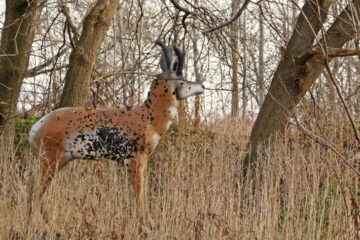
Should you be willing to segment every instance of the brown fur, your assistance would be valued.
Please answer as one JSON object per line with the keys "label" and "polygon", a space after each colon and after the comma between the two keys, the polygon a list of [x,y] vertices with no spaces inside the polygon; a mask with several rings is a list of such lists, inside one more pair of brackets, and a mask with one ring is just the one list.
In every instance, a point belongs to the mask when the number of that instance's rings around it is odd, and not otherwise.
{"label": "brown fur", "polygon": [[87,110],[83,108],[62,108],[50,113],[36,132],[33,139],[32,144],[41,158],[41,170],[37,184],[39,193],[41,197],[49,184],[55,173],[66,165],[69,161],[73,159],[69,153],[65,151],[65,142],[73,132],[80,131],[86,132],[99,125],[110,127],[115,126],[120,129],[138,144],[137,150],[127,167],[129,172],[129,176],[133,185],[138,203],[138,207],[143,211],[145,209],[144,196],[144,173],[146,168],[148,156],[152,153],[156,146],[158,137],[152,137],[157,134],[159,136],[165,133],[170,124],[169,122],[174,120],[169,109],[171,108],[176,109],[178,105],[174,89],[169,85],[167,80],[154,80],[148,97],[144,104],[132,109],[128,108],[122,109],[95,109]]}

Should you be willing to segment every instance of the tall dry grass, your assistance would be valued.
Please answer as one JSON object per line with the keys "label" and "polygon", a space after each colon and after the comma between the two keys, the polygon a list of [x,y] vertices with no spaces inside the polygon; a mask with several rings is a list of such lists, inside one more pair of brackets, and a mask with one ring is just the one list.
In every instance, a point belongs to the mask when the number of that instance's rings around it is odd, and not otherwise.
{"label": "tall dry grass", "polygon": [[[261,163],[251,179],[240,181],[239,174],[250,127],[243,123],[223,120],[197,131],[187,128],[174,128],[161,141],[150,161],[148,171],[150,213],[156,226],[152,231],[146,234],[139,232],[139,225],[134,210],[135,206],[133,197],[124,168],[111,161],[74,161],[67,166],[56,176],[43,199],[44,207],[50,217],[48,224],[44,223],[40,214],[39,204],[34,204],[32,216],[28,219],[29,203],[29,195],[28,183],[38,170],[38,161],[28,150],[19,155],[6,152],[0,152],[0,239],[196,239],[356,239],[359,230],[357,202],[359,198],[359,183],[356,174],[348,167],[330,150],[297,132],[290,133],[285,140],[277,141],[260,155]],[[327,140],[353,164],[358,167],[354,159],[350,159],[360,150],[344,142],[351,134],[347,128],[328,129]]]}

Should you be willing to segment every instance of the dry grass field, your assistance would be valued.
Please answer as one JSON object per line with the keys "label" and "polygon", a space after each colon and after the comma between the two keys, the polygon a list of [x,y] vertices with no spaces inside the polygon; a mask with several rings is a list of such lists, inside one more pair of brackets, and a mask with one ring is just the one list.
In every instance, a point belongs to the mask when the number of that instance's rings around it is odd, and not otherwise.
{"label": "dry grass field", "polygon": [[[46,225],[40,214],[39,203],[34,203],[32,216],[27,218],[30,204],[28,184],[37,171],[37,160],[25,146],[26,139],[21,140],[18,147],[22,148],[21,153],[12,154],[3,150],[0,155],[0,239],[185,239],[203,240],[216,239],[357,239],[360,230],[358,201],[360,192],[358,177],[334,152],[296,131],[289,132],[285,140],[278,141],[274,140],[274,145],[261,155],[261,165],[256,171],[253,178],[241,182],[239,176],[241,163],[251,127],[241,122],[233,122],[222,120],[196,131],[188,127],[174,127],[161,141],[149,163],[148,172],[148,194],[151,215],[155,223],[155,228],[146,233],[139,231],[140,227],[134,212],[134,200],[125,169],[110,161],[73,161],[56,176],[42,201],[45,209],[51,217]],[[354,157],[358,151],[351,143],[351,129],[342,126],[338,123],[334,123],[334,128],[329,127],[325,129],[326,138],[349,162],[358,168]]]}

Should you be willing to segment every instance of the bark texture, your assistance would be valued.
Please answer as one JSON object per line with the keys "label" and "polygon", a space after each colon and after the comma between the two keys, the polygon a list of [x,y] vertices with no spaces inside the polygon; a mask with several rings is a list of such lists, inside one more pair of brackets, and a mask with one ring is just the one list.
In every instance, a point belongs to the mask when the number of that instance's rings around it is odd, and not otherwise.
{"label": "bark texture", "polygon": [[[192,39],[193,46],[194,66],[194,70],[196,82],[200,83],[204,82],[202,80],[202,76],[198,65],[199,53],[199,51],[197,45],[197,39],[198,38],[194,37]],[[202,97],[200,95],[196,95],[195,97],[194,110],[194,119],[195,127],[198,128],[200,127],[201,118],[200,114],[201,106],[201,101]]]}
{"label": "bark texture", "polygon": [[7,0],[6,3],[5,20],[1,35],[0,72],[0,135],[2,135],[4,143],[12,144],[14,132],[14,123],[13,119],[16,113],[16,109],[22,83],[27,71],[32,43],[34,38],[36,28],[35,27],[39,19],[41,9],[39,5],[41,1],[37,0],[30,1],[28,0]]}
{"label": "bark texture", "polygon": [[[239,58],[238,54],[239,28],[239,23],[237,19],[230,27],[230,35],[231,57],[232,70],[231,80],[232,84],[231,101],[231,116],[233,117],[237,117],[239,113],[239,93],[238,80]],[[236,11],[236,8],[240,5],[238,0],[233,0],[232,3],[232,15],[234,15]]]}
{"label": "bark texture", "polygon": [[252,131],[249,144],[249,152],[244,160],[243,169],[245,175],[249,167],[255,167],[257,162],[257,156],[260,145],[267,145],[271,136],[277,133],[284,133],[289,119],[294,113],[296,106],[324,69],[324,57],[321,55],[309,53],[312,47],[319,47],[322,45],[331,48],[341,48],[343,45],[354,37],[355,33],[351,20],[352,14],[359,14],[360,0],[353,0],[353,8],[347,7],[340,15],[326,33],[320,43],[314,43],[315,37],[323,26],[330,5],[332,1],[326,0],[308,0],[303,7],[299,16],[291,38],[286,48],[283,56],[274,75],[269,91],[260,110]]}
{"label": "bark texture", "polygon": [[264,100],[265,95],[264,78],[264,68],[265,70],[264,61],[264,46],[265,42],[264,35],[264,27],[263,20],[264,20],[261,12],[260,11],[259,22],[259,65],[258,69],[259,73],[258,75],[257,92],[259,106],[260,108]]}
{"label": "bark texture", "polygon": [[70,55],[69,66],[65,79],[65,83],[59,106],[60,107],[66,107],[75,106],[80,107],[85,105],[86,99],[89,93],[93,68],[96,59],[100,48],[110,24],[111,20],[115,14],[120,0],[98,0],[95,5],[86,17],[83,24],[83,29],[79,40],[77,44]]}

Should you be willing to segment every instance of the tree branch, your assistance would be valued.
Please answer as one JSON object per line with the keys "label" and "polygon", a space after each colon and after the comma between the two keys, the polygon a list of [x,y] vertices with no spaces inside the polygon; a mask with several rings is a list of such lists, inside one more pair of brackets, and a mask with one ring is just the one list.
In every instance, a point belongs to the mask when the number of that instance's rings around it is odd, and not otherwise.
{"label": "tree branch", "polygon": [[334,85],[340,99],[342,103],[348,117],[350,122],[353,129],[354,135],[359,144],[360,142],[360,136],[357,129],[356,125],[352,117],[349,109],[348,108],[342,95],[339,87],[330,69],[328,58],[326,58],[325,65],[327,71],[330,77],[330,78]]}
{"label": "tree branch", "polygon": [[[347,160],[346,160],[344,156],[335,149],[335,147],[321,138],[317,136],[310,131],[305,128],[299,121],[295,113],[293,113],[292,116],[296,124],[292,123],[298,127],[296,128],[312,139],[316,142],[325,147],[330,149],[332,151],[349,167],[356,173],[359,178],[360,176],[360,172]],[[286,114],[291,118],[291,113],[286,109],[286,107],[281,104],[269,91],[269,95],[277,104],[284,112]],[[357,157],[356,155],[355,158]]]}
{"label": "tree branch", "polygon": [[150,73],[144,72],[127,71],[122,71],[118,72],[114,72],[106,74],[103,75],[95,79],[94,81],[100,81],[107,78],[114,76],[123,75],[133,74],[140,75],[152,76],[156,76],[157,74]]}
{"label": "tree branch", "polygon": [[294,117],[294,118],[297,128],[307,136],[314,140],[316,142],[328,148],[332,151],[349,167],[356,173],[358,177],[360,177],[360,173],[350,162],[346,160],[344,156],[337,151],[333,146],[325,141],[319,137],[315,135],[308,130],[303,126],[301,125],[295,116]]}
{"label": "tree branch", "polygon": [[357,86],[355,90],[349,95],[346,97],[346,100],[348,100],[357,93],[360,89],[360,85],[358,86]]}
{"label": "tree branch", "polygon": [[[355,56],[359,55],[359,51],[357,49],[345,48],[327,48],[326,52],[328,57],[340,57]],[[309,54],[314,55],[323,55],[324,53],[324,51],[322,49],[318,48],[312,48],[309,52]]]}
{"label": "tree branch", "polygon": [[29,71],[25,77],[25,78],[34,77],[39,75],[44,74],[51,72],[60,70],[68,67],[68,65],[62,65],[64,66],[60,66],[53,68],[44,70],[32,71],[31,72]]}
{"label": "tree branch", "polygon": [[206,34],[212,32],[221,28],[229,25],[235,21],[241,16],[242,12],[243,12],[250,1],[251,0],[245,0],[245,1],[241,7],[235,15],[228,21],[215,27],[209,29],[202,32],[204,34]]}
{"label": "tree branch", "polygon": [[178,0],[170,0],[171,2],[175,7],[176,8],[181,11],[185,12],[187,14],[193,14],[193,12],[192,12],[186,8],[181,6],[177,1]]}
{"label": "tree branch", "polygon": [[[71,30],[74,35],[75,45],[76,45],[79,40],[79,34],[76,27],[75,26],[71,18],[69,12],[69,10],[62,1],[60,4],[59,2],[59,6],[67,21]],[[71,40],[71,36],[69,36],[70,38]]]}
{"label": "tree branch", "polygon": [[57,58],[65,53],[68,49],[67,47],[62,50],[55,56],[50,59],[47,60],[43,63],[28,70],[25,76],[26,77],[32,77],[43,73],[45,71],[41,71],[45,68],[53,63]]}

